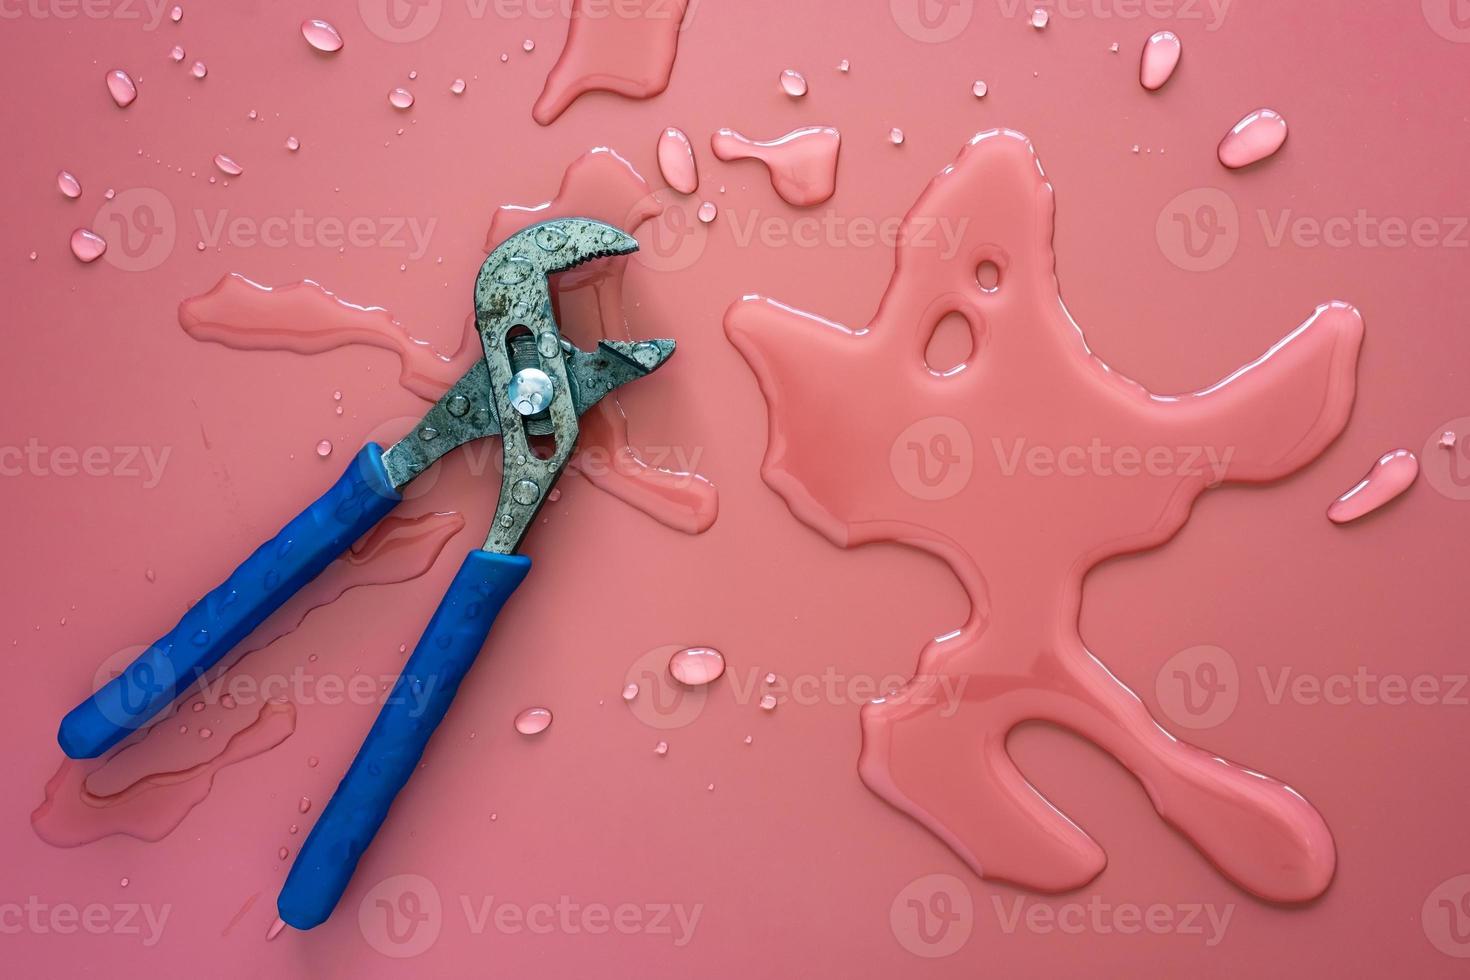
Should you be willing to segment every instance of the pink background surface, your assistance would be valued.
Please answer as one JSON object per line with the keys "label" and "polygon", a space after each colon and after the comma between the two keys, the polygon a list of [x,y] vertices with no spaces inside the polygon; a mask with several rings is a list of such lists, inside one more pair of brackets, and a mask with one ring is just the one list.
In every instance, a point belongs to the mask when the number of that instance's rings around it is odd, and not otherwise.
{"label": "pink background surface", "polygon": [[[952,40],[905,30],[907,4],[696,4],[666,93],[646,102],[593,93],[543,129],[529,112],[566,33],[562,8],[443,2],[437,26],[415,44],[376,37],[353,2],[188,4],[178,26],[137,5],[64,20],[60,3],[4,7],[0,65],[7,152],[0,273],[8,302],[0,446],[46,446],[42,467],[5,455],[3,527],[5,797],[0,803],[0,951],[22,975],[373,975],[832,976],[1129,974],[1462,975],[1470,947],[1467,700],[1458,541],[1470,522],[1470,485],[1424,445],[1467,414],[1464,175],[1470,152],[1463,105],[1470,51],[1446,4],[1264,4],[1162,4],[1148,17],[1121,0],[1059,6],[1044,33],[999,1],[933,7]],[[1192,390],[1256,356],[1324,299],[1351,300],[1368,322],[1353,420],[1321,460],[1281,484],[1208,493],[1178,537],[1157,551],[1108,563],[1087,579],[1080,633],[1107,666],[1181,735],[1293,784],[1322,812],[1337,842],[1338,875],[1322,899],[1303,908],[1266,905],[1229,884],[1155,814],[1129,774],[1090,744],[1039,725],[1017,731],[1010,745],[1025,774],[1106,848],[1110,866],[1082,891],[1047,897],[978,879],[938,839],[867,791],[854,772],[864,689],[910,672],[925,640],[963,622],[968,604],[940,561],[893,544],[842,552],[794,519],[757,473],[766,443],[766,406],[720,321],[731,300],[758,291],[852,324],[867,322],[892,266],[891,249],[822,232],[819,247],[739,242],[734,225],[827,216],[895,221],[973,133],[1000,125],[1030,136],[1057,191],[1057,271],[1068,306],[1106,360],[1155,391]],[[656,187],[655,140],[668,124],[691,134],[703,188],[672,206],[686,218],[708,197],[722,214],[668,263],[629,263],[624,308],[634,335],[676,337],[681,349],[665,371],[623,393],[634,445],[679,453],[720,487],[719,520],[699,537],[675,532],[571,475],[526,546],[536,563],[331,922],[264,942],[291,854],[357,747],[376,705],[298,700],[295,731],[274,749],[219,771],[205,800],[157,843],[116,835],[67,849],[40,840],[30,820],[61,760],[54,727],[113,653],[149,641],[332,479],[364,438],[403,433],[425,404],[399,387],[392,354],[355,346],[311,357],[203,345],[179,329],[176,304],[233,271],[273,286],[311,277],[351,302],[386,306],[419,338],[456,346],[493,208],[551,198],[565,166],[593,145],[613,146]],[[252,675],[391,676],[493,509],[494,484],[451,459],[431,491],[399,512],[461,511],[466,525],[424,576],[351,590],[237,669]],[[806,124],[843,131],[836,195],[813,211],[785,206],[756,164],[715,162],[706,139],[722,126],[767,139]],[[256,223],[295,213],[435,222],[426,253],[386,244],[337,250],[313,238],[195,250],[221,212]],[[108,186],[172,208],[175,243],[133,263],[79,265],[66,250],[71,229],[92,223]],[[629,673],[691,643],[722,649],[731,670],[706,696],[663,715],[620,702]],[[1405,497],[1356,526],[1332,527],[1323,510],[1385,450],[1427,452],[1426,473]],[[1219,647],[1235,670],[1233,710],[1181,720],[1170,658],[1203,644]],[[1293,127],[1281,154],[1239,174],[1219,167],[1214,146],[1242,114],[1269,104]],[[1192,213],[1201,188],[1220,188],[1236,215],[1208,273],[1187,270],[1171,215]],[[1395,247],[1353,228],[1337,247],[1301,234],[1273,242],[1278,223],[1353,215],[1433,222],[1425,242]],[[1184,39],[1180,70],[1159,94],[1139,88],[1137,51],[1161,27]],[[297,26],[308,15],[332,19],[348,43],[329,59],[307,48]],[[1285,668],[1293,678],[1375,677],[1317,697],[1274,694]],[[105,475],[58,476],[56,448],[106,449]],[[750,686],[769,669],[807,692],[763,713]],[[532,703],[551,707],[557,721],[533,742],[514,734],[510,719]],[[1389,676],[1438,687],[1427,703],[1384,704]],[[431,911],[405,945],[376,903]],[[112,66],[138,79],[138,102],[120,111],[102,84]],[[156,487],[125,461],[127,446],[169,455]],[[580,916],[622,907],[636,927],[594,934]],[[793,102],[776,85],[783,67],[805,71],[812,91]],[[167,57],[176,42],[210,68],[202,82]],[[216,152],[240,161],[244,176],[210,185]],[[54,191],[63,166],[86,188],[77,202]],[[551,927],[496,924],[502,903]],[[419,97],[409,114],[385,101],[398,84]],[[100,926],[67,932],[68,908]]]}

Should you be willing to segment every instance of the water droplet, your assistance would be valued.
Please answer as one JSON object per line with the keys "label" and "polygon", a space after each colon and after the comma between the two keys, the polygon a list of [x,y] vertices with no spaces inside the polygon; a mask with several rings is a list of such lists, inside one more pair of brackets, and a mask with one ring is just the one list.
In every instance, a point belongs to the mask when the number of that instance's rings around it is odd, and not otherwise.
{"label": "water droplet", "polygon": [[763,679],[766,684],[774,684],[777,679],[777,675],[773,672],[768,672]]}
{"label": "water droplet", "polygon": [[656,743],[654,749],[654,753],[659,756],[665,756],[668,751],[668,745],[667,741],[661,740]]}
{"label": "water droplet", "polygon": [[237,703],[233,696],[228,694],[226,694],[221,697],[220,702],[221,706],[226,709],[234,709]]}
{"label": "water droplet", "polygon": [[419,430],[419,436],[422,441],[427,442],[431,441],[439,435],[437,428],[426,425]]}
{"label": "water droplet", "polygon": [[769,711],[774,710],[777,705],[777,700],[775,695],[767,694],[762,696],[759,702],[759,706],[762,710]]}
{"label": "water droplet", "polygon": [[1249,114],[1233,127],[1218,146],[1218,157],[1221,163],[1230,169],[1238,169],[1259,161],[1274,154],[1284,143],[1287,137],[1287,123],[1278,113],[1270,109],[1259,109]]}
{"label": "water droplet", "polygon": [[30,261],[36,261],[38,258],[38,253],[34,250],[29,253],[28,257]]}
{"label": "water droplet", "polygon": [[698,177],[692,146],[686,134],[676,127],[666,127],[660,136],[657,147],[657,158],[660,170],[664,178],[673,189],[683,194],[692,194],[698,188]]}
{"label": "water droplet", "polygon": [[137,90],[133,80],[126,71],[119,69],[113,69],[106,75],[106,84],[109,92],[115,103],[120,107],[126,107],[133,103],[137,96]]}
{"label": "water droplet", "polygon": [[205,727],[207,728],[201,728],[199,732],[199,737],[203,739],[207,739],[212,737],[212,729]]}
{"label": "water droplet", "polygon": [[312,802],[308,797],[302,796],[298,803],[298,809],[299,813],[304,814],[308,813],[312,805]]}
{"label": "water droplet", "polygon": [[169,15],[171,22],[178,23],[182,20],[183,14],[183,8],[179,5],[175,5],[171,10]]}
{"label": "water droplet", "polygon": [[697,211],[697,216],[700,221],[707,224],[713,221],[717,214],[717,206],[712,202],[706,201],[701,203]]}
{"label": "water droplet", "polygon": [[1046,29],[1050,21],[1050,12],[1044,9],[1038,8],[1033,11],[1030,21],[1031,26],[1038,30]]}
{"label": "water droplet", "polygon": [[414,98],[411,92],[404,88],[400,87],[392,90],[388,96],[388,100],[393,107],[401,110],[405,110],[411,107],[414,103]]}
{"label": "water droplet", "polygon": [[70,240],[70,248],[75,257],[85,263],[89,263],[100,257],[106,250],[107,244],[101,236],[89,229],[79,228],[73,231]]}
{"label": "water droplet", "polygon": [[57,173],[57,185],[62,194],[69,199],[75,199],[81,196],[82,188],[78,178],[68,171],[63,169]]}
{"label": "water droplet", "polygon": [[498,814],[493,812],[490,815],[489,819],[493,822],[498,820]]}
{"label": "water droplet", "polygon": [[746,735],[743,740],[743,744],[749,745],[753,743],[753,737],[750,735]]}
{"label": "water droplet", "polygon": [[202,79],[206,77],[208,72],[207,66],[201,61],[196,60],[192,65],[190,69],[191,75],[197,79]]}
{"label": "water droplet", "polygon": [[326,458],[331,454],[333,446],[330,440],[326,439],[322,439],[315,447],[317,455],[322,458]]}
{"label": "water droplet", "polygon": [[1109,50],[1113,53],[1118,53],[1120,49],[1120,46],[1118,42],[1113,42],[1110,46]]}
{"label": "water droplet", "polygon": [[1150,36],[1145,43],[1140,62],[1140,82],[1144,88],[1151,91],[1158,90],[1170,79],[1178,64],[1182,51],[1181,42],[1175,34],[1169,31],[1159,31]]}
{"label": "water droplet", "polygon": [[284,145],[290,151],[294,152],[300,149],[300,143],[299,139],[294,136],[288,136]]}
{"label": "water droplet", "polygon": [[288,828],[288,834],[295,835],[299,833],[299,826],[296,824],[291,824]]}
{"label": "water droplet", "polygon": [[842,59],[836,66],[837,70],[841,72],[846,73],[850,71],[850,61],[847,59]]}
{"label": "water droplet", "polygon": [[539,734],[548,728],[552,721],[552,714],[549,709],[542,707],[533,707],[524,710],[517,715],[514,721],[515,730],[520,734],[528,736]]}
{"label": "water droplet", "polygon": [[217,168],[224,173],[231,176],[238,176],[243,173],[243,169],[238,163],[228,156],[223,154],[217,154],[214,158],[214,162]]}
{"label": "water droplet", "polygon": [[273,941],[285,930],[287,926],[284,920],[278,917],[269,928],[266,937],[266,941]]}
{"label": "water droplet", "polygon": [[977,80],[973,83],[972,90],[973,95],[977,98],[984,98],[988,92],[988,86],[986,82],[982,80]]}
{"label": "water droplet", "polygon": [[205,709],[205,704],[201,701],[197,701],[192,705],[191,710],[196,713],[201,712]]}
{"label": "water droplet", "polygon": [[1455,447],[1457,439],[1456,433],[1448,430],[1441,434],[1437,445],[1442,448],[1451,449]]}
{"label": "water droplet", "polygon": [[703,647],[694,647],[678,651],[671,656],[668,666],[669,673],[680,683],[691,686],[699,686],[711,683],[723,674],[726,666],[723,656],[715,649]]}
{"label": "water droplet", "polygon": [[254,121],[258,119],[258,115],[257,111],[252,109],[247,114],[247,119]]}
{"label": "water droplet", "polygon": [[503,52],[500,56],[500,62],[504,63],[508,62],[509,58],[508,54]]}
{"label": "water droplet", "polygon": [[188,730],[187,725],[183,725],[181,724],[178,729],[180,735],[187,734]]}
{"label": "water droplet", "polygon": [[628,683],[622,691],[622,697],[624,701],[630,702],[636,698],[639,692],[639,686],[635,683]]}
{"label": "water droplet", "polygon": [[534,50],[535,45],[533,40],[528,38],[529,39],[524,40],[522,46],[523,50],[528,53]]}
{"label": "water droplet", "polygon": [[452,94],[459,95],[463,94],[466,90],[466,84],[465,80],[461,78],[457,78],[451,83],[450,90]]}
{"label": "water droplet", "polygon": [[179,45],[175,45],[170,52],[170,57],[173,62],[181,62],[184,60],[186,53],[184,48]]}
{"label": "water droplet", "polygon": [[1360,482],[1340,496],[1328,509],[1327,516],[1334,523],[1343,524],[1360,518],[1382,507],[1409,489],[1417,477],[1420,468],[1417,458],[1412,452],[1400,449],[1383,455]]}
{"label": "water droplet", "polygon": [[783,92],[790,97],[797,98],[804,96],[808,90],[808,85],[804,76],[799,72],[793,69],[785,69],[780,76],[779,83]]}
{"label": "water droplet", "polygon": [[316,50],[328,53],[336,52],[343,47],[343,40],[334,26],[325,20],[317,19],[307,19],[302,22],[301,29],[304,38]]}
{"label": "water droplet", "polygon": [[283,861],[287,859],[289,855],[289,851],[285,846],[278,849],[278,858]]}
{"label": "water droplet", "polygon": [[108,188],[103,195],[106,200],[112,200],[116,194],[112,188]]}
{"label": "water droplet", "polygon": [[319,764],[319,759],[314,756],[309,756],[307,759],[307,763],[308,767],[312,768],[316,768]]}
{"label": "water droplet", "polygon": [[145,577],[147,581],[152,582],[156,581],[156,574],[153,568],[147,568],[145,571]]}
{"label": "water droplet", "polygon": [[553,488],[547,496],[548,502],[556,502],[560,500],[562,496],[560,488]]}
{"label": "water droplet", "polygon": [[894,145],[901,145],[904,141],[905,137],[903,131],[899,128],[895,127],[890,130],[889,137],[889,141]]}
{"label": "water droplet", "polygon": [[713,792],[715,788],[715,784],[712,782],[707,785],[707,791]]}

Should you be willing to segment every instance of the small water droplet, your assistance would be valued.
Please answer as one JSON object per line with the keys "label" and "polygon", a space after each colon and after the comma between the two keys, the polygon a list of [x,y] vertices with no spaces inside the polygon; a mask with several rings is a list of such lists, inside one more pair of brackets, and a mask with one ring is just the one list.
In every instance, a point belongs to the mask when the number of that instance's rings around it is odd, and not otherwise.
{"label": "small water droplet", "polygon": [[504,63],[508,62],[509,58],[508,54],[503,52],[500,56],[500,62]]}
{"label": "small water droplet", "polygon": [[205,704],[201,701],[197,701],[192,705],[191,710],[196,713],[201,712],[205,709]]}
{"label": "small water droplet", "polygon": [[298,811],[302,814],[308,813],[312,805],[312,802],[308,797],[302,796],[298,803]]}
{"label": "small water droplet", "polygon": [[187,725],[183,725],[181,724],[178,729],[180,735],[187,734],[188,730]]}
{"label": "small water droplet", "polygon": [[199,734],[200,738],[205,739],[211,738],[213,733],[211,729],[206,727],[200,729]]}
{"label": "small water droplet", "polygon": [[106,251],[107,243],[100,235],[86,228],[79,228],[73,231],[70,240],[70,247],[72,252],[77,259],[85,263],[89,263],[97,259]]}
{"label": "small water droplet", "polygon": [[982,80],[976,80],[972,87],[972,93],[977,98],[984,98],[988,92],[988,86],[986,82]]}
{"label": "small water droplet", "polygon": [[461,78],[457,78],[451,83],[450,88],[451,93],[457,95],[463,94],[466,90],[467,86],[465,80]]}
{"label": "small water droplet", "polygon": [[850,61],[847,59],[842,59],[836,66],[837,70],[840,72],[846,73],[850,71]]}
{"label": "small water droplet", "polygon": [[28,257],[30,261],[36,261],[38,258],[38,253],[34,250],[29,253]]}
{"label": "small water droplet", "polygon": [[707,785],[707,791],[713,792],[715,788],[715,784],[712,782]]}
{"label": "small water droplet", "polygon": [[120,107],[126,107],[133,103],[138,95],[135,83],[128,73],[121,69],[113,69],[106,75],[106,84],[109,92],[115,103]]}
{"label": "small water droplet", "polygon": [[171,10],[169,15],[171,22],[178,23],[182,20],[183,14],[183,8],[179,5],[175,5]]}
{"label": "small water droplet", "polygon": [[191,75],[197,79],[202,79],[206,77],[208,72],[207,66],[201,61],[196,60],[192,65],[190,69]]}
{"label": "small water droplet", "polygon": [[1442,433],[1438,442],[1439,447],[1449,449],[1455,448],[1457,437],[1455,432],[1447,430]]}
{"label": "small water droplet", "polygon": [[418,72],[415,70],[410,70],[407,76],[409,80],[416,80],[418,76]]}
{"label": "small water droplet", "polygon": [[266,941],[274,941],[287,927],[285,921],[278,917],[270,927],[266,935]]}
{"label": "small water droplet", "polygon": [[556,502],[560,500],[562,496],[560,488],[553,488],[547,496],[548,502]]}
{"label": "small water droplet", "polygon": [[723,674],[726,666],[723,656],[715,649],[704,647],[694,647],[678,651],[671,656],[668,666],[669,673],[680,683],[691,686],[701,686],[713,682]]}
{"label": "small water droplet", "polygon": [[288,834],[295,835],[299,833],[299,826],[296,824],[291,824],[288,828]]}
{"label": "small water droplet", "polygon": [[753,737],[750,735],[746,735],[743,740],[743,744],[750,745],[753,741]]}
{"label": "small water droplet", "polygon": [[304,38],[316,50],[328,53],[336,52],[343,47],[343,40],[333,25],[323,19],[308,19],[302,21],[301,30]]}
{"label": "small water droplet", "polygon": [[701,203],[697,211],[697,216],[700,221],[707,224],[713,221],[717,214],[717,206],[712,202],[706,201]]}
{"label": "small water droplet", "polygon": [[661,740],[656,743],[654,749],[654,753],[659,756],[666,756],[669,747],[667,741]]}
{"label": "small water droplet", "polygon": [[1272,109],[1259,109],[1247,115],[1225,136],[1218,148],[1218,158],[1223,165],[1232,169],[1238,169],[1267,158],[1279,150],[1287,138],[1287,124],[1283,117]]}
{"label": "small water droplet", "polygon": [[331,454],[333,446],[330,440],[322,439],[316,446],[316,452],[318,456],[323,458],[327,457]]}
{"label": "small water droplet", "polygon": [[1118,42],[1113,42],[1110,46],[1109,50],[1113,53],[1118,53],[1120,49],[1120,46]]}
{"label": "small water droplet", "polygon": [[61,193],[69,199],[75,199],[81,196],[82,188],[78,178],[68,171],[63,169],[57,173],[57,186]]}
{"label": "small water droplet", "polygon": [[759,702],[759,707],[764,710],[769,711],[774,710],[777,705],[777,700],[775,695],[767,694],[762,696]]}
{"label": "small water droplet", "polygon": [[231,176],[240,176],[243,172],[243,168],[229,156],[222,154],[217,154],[214,158],[214,162],[217,168],[224,173]]}
{"label": "small water droplet", "polygon": [[639,693],[639,686],[635,683],[628,683],[622,691],[622,697],[624,701],[630,702],[636,698]]}
{"label": "small water droplet", "polygon": [[278,858],[283,861],[287,859],[289,855],[289,850],[285,847],[281,847],[278,851]]}
{"label": "small water droplet", "polygon": [[517,715],[514,721],[515,730],[519,733],[527,736],[536,735],[546,730],[552,722],[552,714],[549,709],[542,707],[533,707],[524,710]]}
{"label": "small water droplet", "polygon": [[392,90],[388,96],[388,100],[393,107],[401,110],[405,110],[411,107],[414,103],[414,98],[411,92],[404,88],[399,87]]}
{"label": "small water droplet", "polygon": [[1150,36],[1146,42],[1141,56],[1140,69],[1140,82],[1144,88],[1151,91],[1158,90],[1167,82],[1174,72],[1180,60],[1182,49],[1180,39],[1171,31],[1159,31]]}
{"label": "small water droplet", "polygon": [[221,697],[220,702],[221,706],[226,709],[233,709],[236,707],[237,703],[233,696],[228,694],[226,694]]}
{"label": "small water droplet", "polygon": [[494,822],[498,820],[498,814],[493,812],[489,816],[490,821]]}
{"label": "small water droplet", "polygon": [[799,72],[793,69],[785,69],[780,76],[779,83],[782,91],[790,97],[797,98],[804,96],[808,90],[808,85],[804,76]]}
{"label": "small water droplet", "polygon": [[309,756],[307,759],[307,766],[311,768],[316,768],[319,764],[319,759],[314,756]]}
{"label": "small water droplet", "polygon": [[1050,13],[1045,9],[1038,8],[1033,11],[1030,21],[1032,27],[1038,30],[1046,29],[1050,21]]}
{"label": "small water droplet", "polygon": [[764,678],[765,684],[774,684],[777,679],[777,675],[773,672],[768,672]]}
{"label": "small water droplet", "polygon": [[153,568],[147,568],[145,571],[145,577],[147,581],[152,582],[156,581],[156,574]]}
{"label": "small water droplet", "polygon": [[903,131],[899,128],[895,127],[890,130],[889,137],[889,141],[894,145],[901,145],[904,141],[905,137]]}
{"label": "small water droplet", "polygon": [[419,436],[422,441],[427,442],[431,441],[438,436],[438,431],[436,427],[424,425],[419,431]]}
{"label": "small water droplet", "polygon": [[525,52],[533,52],[535,45],[533,40],[529,38],[523,41],[522,47]]}

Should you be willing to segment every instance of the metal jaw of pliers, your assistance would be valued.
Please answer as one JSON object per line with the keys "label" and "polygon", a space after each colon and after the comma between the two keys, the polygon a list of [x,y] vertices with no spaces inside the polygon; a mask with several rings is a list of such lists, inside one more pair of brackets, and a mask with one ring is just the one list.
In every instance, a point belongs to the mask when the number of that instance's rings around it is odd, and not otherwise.
{"label": "metal jaw of pliers", "polygon": [[230,577],[189,609],[173,629],[63,719],[57,740],[71,758],[95,758],[150,721],[205,676],[242,639],[401,501],[400,489],[448,452],[472,440],[500,434],[504,456],[499,501],[484,549],[468,554],[347,772],[297,855],[277,903],[280,917],[295,928],[313,928],[331,914],[398,792],[404,787],[482,646],[498,611],[528,573],[531,560],[515,553],[576,447],[579,417],[607,393],[660,367],[674,351],[673,340],[605,341],[585,353],[560,336],[547,277],[589,260],[634,252],[638,242],[620,230],[588,218],[547,221],[520,231],[496,248],[480,269],[475,291],[477,326],[486,354],[434,405],[414,430],[384,453],[375,443],[365,446],[335,485],[242,563]]}

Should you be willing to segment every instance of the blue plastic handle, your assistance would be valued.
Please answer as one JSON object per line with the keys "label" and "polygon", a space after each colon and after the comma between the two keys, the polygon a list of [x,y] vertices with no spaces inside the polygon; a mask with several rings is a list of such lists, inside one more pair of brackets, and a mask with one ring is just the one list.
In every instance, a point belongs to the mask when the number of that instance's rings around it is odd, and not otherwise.
{"label": "blue plastic handle", "polygon": [[402,499],[389,480],[378,444],[370,443],[363,448],[337,483],[243,562],[227,580],[192,606],[169,632],[140,655],[125,671],[67,714],[60,726],[58,741],[66,755],[76,759],[97,757],[152,719],[216,664],[242,639],[390,511]]}
{"label": "blue plastic handle", "polygon": [[412,775],[433,732],[442,721],[462,681],[477,656],[500,609],[523,580],[532,565],[528,557],[479,551],[468,554],[347,772],[301,848],[277,901],[280,918],[296,929],[311,929],[327,919],[341,898],[360,859],[386,817],[393,800]]}

